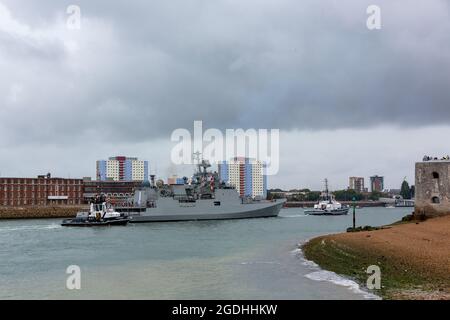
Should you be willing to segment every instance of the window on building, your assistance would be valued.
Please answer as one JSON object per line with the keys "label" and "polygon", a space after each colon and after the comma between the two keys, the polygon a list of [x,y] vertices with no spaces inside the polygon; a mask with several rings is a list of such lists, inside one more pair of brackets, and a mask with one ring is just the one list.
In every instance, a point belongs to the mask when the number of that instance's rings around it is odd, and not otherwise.
{"label": "window on building", "polygon": [[432,197],[432,203],[437,204],[441,203],[440,202],[440,201],[439,197],[434,196],[436,197]]}
{"label": "window on building", "polygon": [[439,173],[437,172],[433,172],[432,175],[434,179],[439,179]]}

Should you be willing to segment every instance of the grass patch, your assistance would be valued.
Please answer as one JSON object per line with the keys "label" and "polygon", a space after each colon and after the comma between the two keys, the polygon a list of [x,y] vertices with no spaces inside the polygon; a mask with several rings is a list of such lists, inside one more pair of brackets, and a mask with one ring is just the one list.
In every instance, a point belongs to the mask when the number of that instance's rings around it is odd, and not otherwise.
{"label": "grass patch", "polygon": [[369,231],[373,231],[382,229],[382,227],[377,227],[367,226],[361,227],[362,226],[358,227],[354,227],[356,228],[351,227],[347,228],[346,232],[354,232]]}

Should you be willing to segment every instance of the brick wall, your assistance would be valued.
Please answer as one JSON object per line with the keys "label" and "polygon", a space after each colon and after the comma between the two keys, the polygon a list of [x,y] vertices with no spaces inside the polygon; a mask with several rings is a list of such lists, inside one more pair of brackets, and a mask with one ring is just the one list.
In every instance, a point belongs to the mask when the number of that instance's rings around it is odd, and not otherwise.
{"label": "brick wall", "polygon": [[0,206],[14,206],[43,205],[78,205],[83,203],[83,179],[77,179],[51,178],[46,176],[35,178],[0,178]]}

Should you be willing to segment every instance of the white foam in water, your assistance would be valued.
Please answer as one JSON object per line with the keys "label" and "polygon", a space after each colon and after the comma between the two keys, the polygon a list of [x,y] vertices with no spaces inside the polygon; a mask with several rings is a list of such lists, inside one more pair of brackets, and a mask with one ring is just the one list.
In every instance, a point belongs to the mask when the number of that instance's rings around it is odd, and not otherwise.
{"label": "white foam in water", "polygon": [[296,254],[302,261],[302,265],[303,265],[315,271],[305,275],[305,277],[311,280],[318,281],[324,281],[333,283],[333,284],[346,287],[353,292],[357,294],[362,294],[365,299],[378,300],[382,299],[376,295],[363,290],[360,288],[359,284],[352,280],[348,279],[333,272],[321,269],[314,261],[307,260],[304,256],[299,244],[299,247],[290,252]]}
{"label": "white foam in water", "polygon": [[312,268],[319,268],[318,264],[317,264],[313,261],[307,260],[303,258],[302,264],[305,266]]}
{"label": "white foam in water", "polygon": [[379,300],[380,298],[379,296],[369,293],[360,289],[360,286],[355,282],[349,279],[347,279],[333,272],[324,270],[318,270],[320,271],[315,271],[304,276],[307,278],[316,281],[325,281],[330,282],[337,285],[346,287],[353,292],[359,294],[363,294],[364,298],[369,299],[374,299]]}
{"label": "white foam in water", "polygon": [[308,215],[298,214],[294,215],[280,215],[280,217],[285,218],[295,218],[304,217],[308,217]]}
{"label": "white foam in water", "polygon": [[5,227],[0,228],[0,231],[19,231],[34,230],[38,230],[57,229],[62,228],[62,226],[58,224],[51,224],[49,225],[37,225],[25,226]]}

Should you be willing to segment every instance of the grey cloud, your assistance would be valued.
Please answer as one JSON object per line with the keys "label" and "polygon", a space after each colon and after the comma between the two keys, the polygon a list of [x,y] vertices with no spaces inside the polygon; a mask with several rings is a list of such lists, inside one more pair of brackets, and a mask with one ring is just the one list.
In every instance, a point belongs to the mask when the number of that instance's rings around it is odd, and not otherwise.
{"label": "grey cloud", "polygon": [[[185,1],[132,1],[122,2],[100,1],[79,1],[83,16],[81,32],[68,32],[64,27],[65,5],[56,0],[34,2],[16,0],[3,2],[18,22],[49,35],[43,46],[30,46],[26,39],[14,38],[0,30],[0,87],[1,145],[11,144],[82,143],[88,139],[128,141],[142,141],[168,137],[173,129],[180,127],[191,128],[194,120],[203,120],[206,127],[231,128],[244,127],[318,130],[363,127],[390,124],[401,126],[416,126],[436,124],[450,124],[450,24],[448,3],[444,0],[424,1],[377,1],[382,9],[383,28],[379,31],[368,31],[365,26],[367,7],[372,1]],[[20,96],[14,103],[6,99],[14,83],[21,86]]]}

